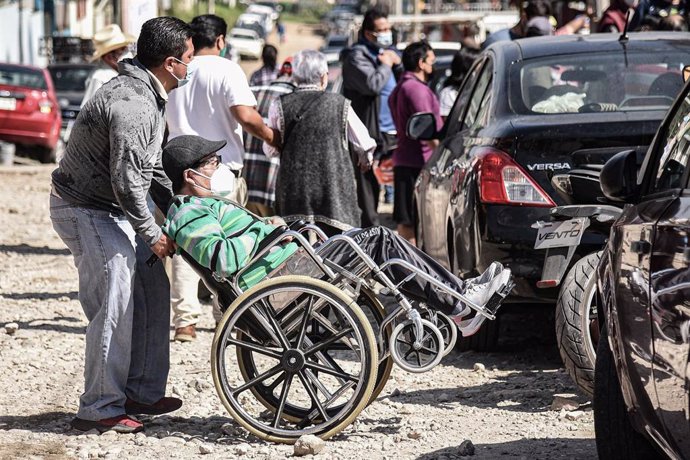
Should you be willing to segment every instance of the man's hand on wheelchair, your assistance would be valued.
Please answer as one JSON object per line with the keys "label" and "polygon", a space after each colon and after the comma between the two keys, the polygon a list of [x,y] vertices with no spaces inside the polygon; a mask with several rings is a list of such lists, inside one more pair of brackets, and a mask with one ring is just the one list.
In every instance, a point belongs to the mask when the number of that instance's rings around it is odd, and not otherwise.
{"label": "man's hand on wheelchair", "polygon": [[157,242],[152,245],[151,248],[152,252],[161,259],[170,256],[174,255],[177,246],[173,239],[163,233]]}
{"label": "man's hand on wheelchair", "polygon": [[[288,226],[285,220],[279,216],[271,216],[266,218],[266,222],[277,227],[288,227]],[[292,235],[291,236],[286,238],[282,241],[290,243],[293,239]]]}

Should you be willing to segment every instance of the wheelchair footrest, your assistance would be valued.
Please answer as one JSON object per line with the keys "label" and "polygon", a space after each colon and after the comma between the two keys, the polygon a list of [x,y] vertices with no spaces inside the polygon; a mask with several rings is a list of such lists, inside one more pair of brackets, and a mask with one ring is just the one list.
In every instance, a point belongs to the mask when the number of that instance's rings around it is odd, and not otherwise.
{"label": "wheelchair footrest", "polygon": [[500,307],[503,301],[507,296],[511,292],[515,285],[515,283],[511,280],[502,288],[497,291],[492,296],[484,307],[491,315],[495,315]]}

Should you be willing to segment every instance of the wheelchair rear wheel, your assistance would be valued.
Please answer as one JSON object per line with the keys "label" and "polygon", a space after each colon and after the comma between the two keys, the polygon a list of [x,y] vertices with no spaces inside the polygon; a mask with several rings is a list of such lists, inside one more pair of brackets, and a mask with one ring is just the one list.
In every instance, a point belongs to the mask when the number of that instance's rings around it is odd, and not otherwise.
{"label": "wheelchair rear wheel", "polygon": [[[379,356],[379,361],[375,385],[369,403],[373,402],[384,388],[391,373],[394,362],[388,351],[388,343],[393,324],[389,324],[383,332],[380,341],[377,334],[385,316],[385,309],[374,293],[367,289],[362,289],[357,302],[367,318],[376,338]],[[255,354],[252,350],[237,346],[237,359],[240,370],[245,381],[249,381],[260,374],[255,361]],[[279,403],[279,396],[273,393],[275,389],[261,385],[256,385],[249,389],[254,395],[266,408],[275,413]],[[307,415],[308,409],[287,405],[283,408],[283,417],[290,422],[297,423]],[[336,343],[326,349],[322,350],[324,358],[332,353],[342,349],[342,344]],[[330,321],[334,320],[329,309],[324,308],[325,314]],[[243,340],[243,334],[240,330],[237,335]],[[338,410],[333,407],[329,410]]]}
{"label": "wheelchair rear wheel", "polygon": [[[284,276],[262,282],[242,294],[227,310],[216,331],[212,349],[212,370],[217,391],[225,407],[237,422],[260,438],[275,442],[294,443],[302,434],[314,434],[325,439],[346,428],[369,402],[377,380],[378,358],[376,339],[366,316],[355,302],[343,292],[329,283],[302,276]],[[241,373],[233,371],[237,365]]]}

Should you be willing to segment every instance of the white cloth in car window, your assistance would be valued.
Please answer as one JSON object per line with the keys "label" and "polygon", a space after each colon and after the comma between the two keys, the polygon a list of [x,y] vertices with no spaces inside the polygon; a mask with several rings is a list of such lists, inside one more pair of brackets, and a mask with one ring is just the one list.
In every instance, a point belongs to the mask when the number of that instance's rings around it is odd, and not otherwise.
{"label": "white cloth in car window", "polygon": [[554,95],[543,101],[539,102],[532,107],[532,111],[542,113],[569,113],[578,112],[579,108],[584,105],[584,100],[587,94],[581,93],[577,93],[569,92],[563,95]]}

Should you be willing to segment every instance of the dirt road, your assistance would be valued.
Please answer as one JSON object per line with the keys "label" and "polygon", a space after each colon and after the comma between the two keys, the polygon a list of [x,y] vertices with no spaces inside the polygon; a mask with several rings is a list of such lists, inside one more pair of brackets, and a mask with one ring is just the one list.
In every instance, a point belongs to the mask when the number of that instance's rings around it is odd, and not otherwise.
{"label": "dirt road", "polygon": [[[171,343],[171,367],[167,394],[180,395],[185,405],[173,415],[147,419],[147,432],[133,435],[79,433],[68,428],[82,390],[85,319],[77,299],[77,279],[71,256],[52,230],[48,214],[48,203],[50,166],[0,168],[0,280],[0,459],[11,458],[214,458],[281,458],[293,455],[291,446],[269,444],[250,436],[228,417],[213,388],[209,363],[213,321],[209,310],[204,314],[198,341],[189,344]],[[574,388],[562,369],[552,338],[551,326],[540,314],[521,321],[524,316],[506,315],[502,350],[495,353],[451,353],[436,369],[424,374],[407,374],[396,368],[381,396],[360,415],[355,424],[327,442],[325,449],[317,458],[361,459],[407,459],[460,458],[459,445],[468,438],[475,446],[475,459],[512,458],[595,458],[591,408],[585,399],[574,395]],[[567,410],[551,410],[556,394],[574,399],[575,405]],[[19,330],[8,335],[4,325],[15,322]]]}

